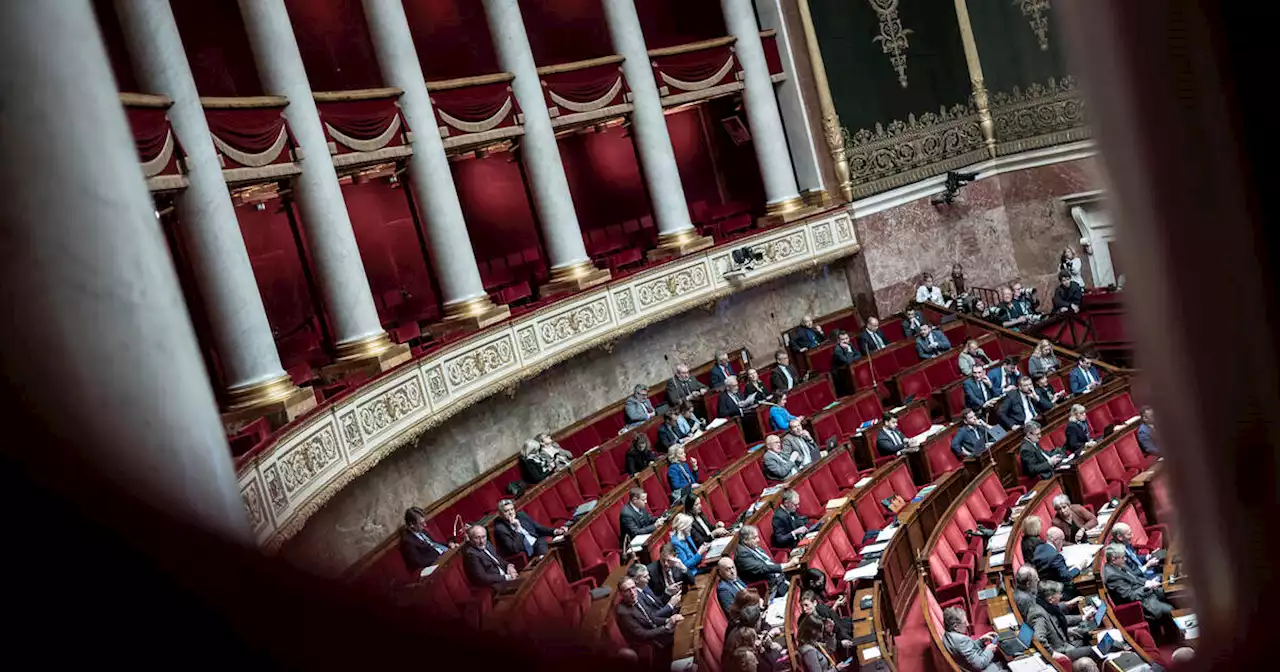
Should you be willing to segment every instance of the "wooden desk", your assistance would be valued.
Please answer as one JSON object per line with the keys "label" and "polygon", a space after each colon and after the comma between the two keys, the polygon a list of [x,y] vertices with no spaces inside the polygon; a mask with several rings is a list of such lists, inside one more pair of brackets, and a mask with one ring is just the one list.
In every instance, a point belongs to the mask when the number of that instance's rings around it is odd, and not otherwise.
{"label": "wooden desk", "polygon": [[626,575],[628,563],[620,563],[620,565],[612,570],[602,586],[611,588],[610,594],[592,601],[589,605],[583,617],[581,629],[590,642],[599,641],[607,637],[606,628],[613,617],[614,609],[618,596],[617,591],[618,586]]}
{"label": "wooden desk", "polygon": [[1159,461],[1130,480],[1129,488],[1130,494],[1139,502],[1150,521],[1154,523],[1161,522],[1156,519],[1158,514],[1153,495],[1152,487],[1163,471],[1163,462]]}
{"label": "wooden desk", "polygon": [[704,602],[709,597],[715,599],[711,575],[701,575],[696,578],[695,588],[684,595],[681,605],[681,613],[686,616],[684,620],[677,624],[674,633],[673,660],[680,660],[694,655],[697,648],[700,644],[700,631],[703,624],[701,619],[692,617],[703,612]]}

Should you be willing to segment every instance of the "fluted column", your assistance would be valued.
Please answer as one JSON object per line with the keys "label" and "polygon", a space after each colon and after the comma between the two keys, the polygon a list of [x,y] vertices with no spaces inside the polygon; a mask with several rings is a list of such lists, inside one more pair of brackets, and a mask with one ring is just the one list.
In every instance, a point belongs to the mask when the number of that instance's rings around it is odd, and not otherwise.
{"label": "fluted column", "polygon": [[284,113],[293,134],[304,153],[301,175],[296,178],[295,189],[301,210],[301,218],[335,346],[335,355],[339,363],[378,362],[380,368],[387,368],[409,358],[408,347],[393,344],[381,325],[305,69],[283,0],[239,0],[239,5],[260,80],[267,93],[287,97],[289,101]]}
{"label": "fluted column", "polygon": [[649,61],[647,47],[633,0],[603,0],[603,6],[614,49],[625,58],[622,65],[632,96],[633,137],[638,148],[641,167],[654,209],[660,249],[651,253],[651,258],[677,256],[713,246],[712,238],[697,235],[691,220],[664,114],[660,96]]}
{"label": "fluted column", "polygon": [[988,93],[986,89],[979,56],[967,7],[967,0],[955,0],[954,4],[967,66],[970,76],[975,105],[978,111],[979,123],[989,155],[994,159],[997,155],[994,121],[991,114]]}
{"label": "fluted column", "polygon": [[524,116],[524,134],[521,139],[521,151],[551,268],[551,281],[543,289],[544,294],[573,291],[608,281],[610,274],[593,266],[587,254],[537,70],[517,0],[482,0],[500,67],[515,76],[511,86]]}
{"label": "fluted column", "polygon": [[768,212],[772,215],[784,215],[803,208],[803,201],[799,193],[777,101],[765,56],[753,5],[751,0],[721,0],[726,26],[730,34],[736,38],[735,52],[744,72],[744,98],[746,115],[764,187]]}
{"label": "fluted column", "polygon": [[251,265],[176,24],[168,0],[117,0],[115,4],[135,73],[145,92],[163,94],[173,101],[167,116],[184,151],[189,187],[177,197],[179,220],[192,264],[193,275],[208,315],[213,343],[225,378],[226,392],[223,406],[232,413],[282,413],[284,422],[315,406],[314,392],[298,389],[283,370]]}
{"label": "fluted column", "polygon": [[[100,477],[161,512],[238,542],[251,543],[246,514],[214,396],[145,180],[89,1],[72,2],[0,2],[0,25],[6,30],[0,48],[0,106],[5,116],[0,128],[0,186],[6,198],[0,213],[0,313],[6,317],[0,349],[6,399],[22,400],[21,414],[35,422],[21,429],[39,438],[11,455],[31,467],[34,481],[47,479],[54,486]],[[88,492],[72,491],[67,495],[93,497]]]}
{"label": "fluted column", "polygon": [[498,322],[511,316],[506,306],[495,306],[485,292],[452,175],[440,136],[435,131],[437,125],[421,67],[401,0],[363,0],[363,7],[384,82],[403,90],[399,103],[411,129],[415,129],[414,153],[409,162],[410,184],[415,198],[422,207],[426,232],[431,246],[433,267],[443,296],[446,320],[464,321],[477,328]]}

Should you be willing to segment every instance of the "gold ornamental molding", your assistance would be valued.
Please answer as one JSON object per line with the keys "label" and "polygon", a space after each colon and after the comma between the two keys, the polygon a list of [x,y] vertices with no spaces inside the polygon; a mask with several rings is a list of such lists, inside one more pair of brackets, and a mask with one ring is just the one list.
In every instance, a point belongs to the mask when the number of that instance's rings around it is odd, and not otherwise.
{"label": "gold ornamental molding", "polygon": [[893,69],[897,72],[900,85],[904,88],[908,87],[906,51],[909,47],[908,35],[912,34],[913,30],[904,28],[898,14],[899,0],[867,0],[879,19],[879,35],[873,38],[874,42],[879,42],[884,54],[888,55]]}
{"label": "gold ornamental molding", "polygon": [[1019,5],[1022,13],[1027,19],[1029,27],[1036,36],[1041,50],[1049,50],[1048,15],[1051,11],[1051,0],[1013,0],[1013,3]]}
{"label": "gold ornamental molding", "polygon": [[812,16],[809,0],[798,0],[798,6],[805,43],[817,92],[823,135],[832,158],[838,188],[844,202],[851,202],[853,198],[853,189],[851,181],[844,130],[839,119],[831,92],[823,58]]}
{"label": "gold ornamental molding", "polygon": [[1059,79],[1051,78],[1044,84],[1034,83],[1023,89],[1016,87],[1010,92],[995,92],[991,94],[992,110],[998,142],[997,151],[1001,156],[1058,144],[1091,138],[1087,104],[1075,79],[1069,75]]}
{"label": "gold ornamental molding", "polygon": [[972,105],[956,105],[951,108],[940,108],[939,112],[910,115],[906,121],[896,120],[885,126],[877,123],[873,129],[862,129],[851,135],[846,132],[848,156],[853,197],[860,198],[905,185],[988,158],[978,113]]}

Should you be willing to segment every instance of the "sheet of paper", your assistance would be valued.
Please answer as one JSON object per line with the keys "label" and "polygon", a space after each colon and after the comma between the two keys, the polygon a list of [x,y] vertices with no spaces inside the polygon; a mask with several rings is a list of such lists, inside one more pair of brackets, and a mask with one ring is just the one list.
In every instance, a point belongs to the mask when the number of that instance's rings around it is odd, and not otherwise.
{"label": "sheet of paper", "polygon": [[847,497],[842,497],[829,500],[824,507],[827,509],[838,509],[844,506],[849,501]]}
{"label": "sheet of paper", "polygon": [[644,544],[647,542],[651,535],[652,534],[642,534],[632,538],[630,545],[630,550],[634,551],[638,551],[644,548]]}
{"label": "sheet of paper", "polygon": [[867,484],[872,481],[872,477],[868,476],[861,479],[855,483],[854,487],[859,488],[863,487]]}
{"label": "sheet of paper", "polygon": [[787,603],[786,598],[774,598],[768,605],[765,616],[766,623],[771,627],[777,627],[785,624],[785,614]]}
{"label": "sheet of paper", "polygon": [[1016,617],[1012,613],[999,616],[992,620],[992,624],[995,629],[999,631],[1015,629],[1019,627]]}
{"label": "sheet of paper", "polygon": [[565,537],[565,535],[557,535],[552,539],[552,543],[558,543],[563,541]]}
{"label": "sheet of paper", "polygon": [[734,538],[733,536],[726,536],[711,540],[707,553],[707,558],[719,558],[723,553],[727,546],[731,543]]}
{"label": "sheet of paper", "polygon": [[989,565],[994,567],[999,566],[1003,566],[1005,559],[1005,553],[1001,552],[999,553],[995,553],[991,555],[989,561]]}
{"label": "sheet of paper", "polygon": [[860,554],[865,556],[872,553],[881,552],[888,546],[888,542],[882,543],[874,543],[866,546],[861,549]]}
{"label": "sheet of paper", "polygon": [[1002,533],[998,532],[988,541],[987,547],[989,551],[1003,551],[1007,546],[1010,535],[1010,531],[1006,531]]}
{"label": "sheet of paper", "polygon": [[781,485],[775,485],[773,486],[769,486],[762,490],[761,497],[767,497],[777,493],[784,489],[785,486]]}
{"label": "sheet of paper", "polygon": [[1198,626],[1198,617],[1193,613],[1179,617],[1175,617],[1174,621],[1178,628],[1182,630],[1186,630],[1190,628]]}
{"label": "sheet of paper", "polygon": [[1061,552],[1066,563],[1069,567],[1082,569],[1091,564],[1098,551],[1101,549],[1101,545],[1093,544],[1077,544],[1064,547]]}
{"label": "sheet of paper", "polygon": [[727,420],[723,418],[716,418],[707,425],[706,430],[709,431],[713,430],[727,423]]}
{"label": "sheet of paper", "polygon": [[879,648],[875,646],[862,650],[862,657],[863,661],[869,661],[881,658],[881,653]]}
{"label": "sheet of paper", "polygon": [[879,568],[878,562],[872,562],[849,570],[844,576],[844,580],[848,582],[859,579],[866,578],[873,578],[877,575]]}
{"label": "sheet of paper", "polygon": [[886,542],[892,539],[898,530],[898,526],[896,523],[881,530],[876,537],[876,542]]}
{"label": "sheet of paper", "polygon": [[1008,666],[1011,672],[1036,672],[1053,669],[1037,654],[1025,658],[1009,661]]}
{"label": "sheet of paper", "polygon": [[420,577],[424,578],[429,576],[433,573],[438,569],[438,565],[430,565],[432,566],[424,567],[420,572]]}

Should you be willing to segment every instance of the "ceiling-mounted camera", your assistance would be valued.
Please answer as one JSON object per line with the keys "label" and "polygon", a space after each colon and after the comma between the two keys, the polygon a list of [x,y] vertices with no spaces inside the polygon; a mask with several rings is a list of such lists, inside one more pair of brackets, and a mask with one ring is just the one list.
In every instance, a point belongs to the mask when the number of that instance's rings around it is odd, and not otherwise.
{"label": "ceiling-mounted camera", "polygon": [[950,205],[954,202],[959,193],[960,187],[977,179],[978,172],[966,173],[954,171],[948,171],[944,185],[944,192],[935,196],[931,199],[931,203],[936,206],[945,204]]}

